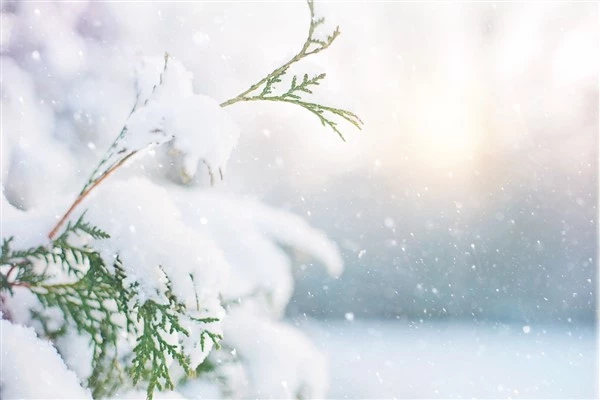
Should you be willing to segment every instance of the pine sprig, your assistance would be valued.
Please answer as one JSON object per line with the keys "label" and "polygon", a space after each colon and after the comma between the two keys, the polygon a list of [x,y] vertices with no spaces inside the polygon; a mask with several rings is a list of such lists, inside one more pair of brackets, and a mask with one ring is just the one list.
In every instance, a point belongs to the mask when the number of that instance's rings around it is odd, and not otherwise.
{"label": "pine sprig", "polygon": [[[175,360],[189,376],[194,373],[187,350],[182,347],[178,340],[173,342],[173,335],[189,336],[188,330],[182,326],[182,321],[190,321],[200,324],[208,324],[221,321],[213,316],[197,317],[189,315],[185,305],[176,299],[168,280],[166,292],[161,295],[166,300],[164,304],[151,300],[141,303],[135,300],[139,287],[135,284],[124,285],[126,274],[120,259],[116,257],[110,270],[98,252],[86,246],[77,248],[68,241],[74,235],[86,234],[96,239],[109,238],[108,234],[85,220],[85,213],[74,223],[68,223],[63,232],[48,245],[22,250],[12,250],[13,238],[4,239],[0,248],[0,292],[7,292],[12,296],[14,287],[26,287],[37,299],[43,311],[31,310],[32,318],[38,321],[47,337],[55,339],[63,335],[71,328],[88,339],[92,350],[92,372],[87,382],[94,398],[109,396],[130,377],[134,384],[145,382],[148,399],[152,399],[155,390],[173,389],[174,385],[169,370],[170,360]],[[138,336],[127,366],[123,364],[123,355],[119,356],[119,337],[124,334],[134,334]],[[50,264],[58,265],[69,276],[76,279],[63,283],[49,283],[51,275],[46,272]],[[205,328],[197,339],[203,352],[208,339],[218,348],[222,336]],[[55,310],[60,313],[63,323],[58,329],[51,327],[49,310]]]}
{"label": "pine sprig", "polygon": [[74,327],[77,332],[88,337],[92,351],[92,371],[88,384],[95,398],[108,394],[114,389],[113,384],[121,380],[117,360],[117,342],[120,333],[128,328],[116,322],[116,316],[121,315],[123,320],[127,320],[127,305],[120,301],[121,283],[118,278],[107,269],[98,253],[89,251],[85,255],[89,267],[86,273],[76,282],[63,284],[41,284],[31,287],[31,291],[37,298],[44,309],[57,309],[62,313],[64,320]]}
{"label": "pine sprig", "polygon": [[200,343],[202,351],[206,350],[205,349],[206,338],[208,337],[213,343],[216,349],[220,349],[220,345],[219,341],[223,339],[223,336],[219,334],[214,333],[207,330],[203,330],[200,335]]}
{"label": "pine sprig", "polygon": [[16,250],[11,253],[7,253],[9,258],[13,262],[18,262],[17,260],[25,261],[32,258],[35,259],[48,259],[48,257],[52,257],[52,254],[48,252],[48,248],[41,246],[37,246],[39,247],[35,247],[23,250]]}
{"label": "pine sprig", "polygon": [[49,278],[45,271],[38,271],[35,267],[35,263],[38,259],[49,263],[53,259],[52,254],[47,248],[40,246],[22,250],[12,250],[11,247],[14,237],[4,238],[1,248],[2,253],[0,256],[0,266],[7,269],[6,273],[0,273],[0,291],[7,291],[11,296],[13,293],[13,287],[18,286],[27,287],[38,284],[45,281]]}
{"label": "pine sprig", "polygon": [[[121,146],[122,141],[128,132],[127,124],[125,124],[115,139],[88,178],[75,200],[48,234],[48,239],[53,239],[62,225],[66,222],[73,211],[89,194],[89,193],[115,171],[127,162],[131,158],[137,154],[141,149],[131,149]],[[159,82],[153,86],[150,96],[144,100],[143,106],[146,106],[148,102],[158,87],[162,85],[164,81],[164,75],[168,67],[169,54],[165,52],[164,61],[164,66],[159,77]],[[136,96],[136,100],[130,112],[129,117],[138,109],[140,93],[139,88]]]}
{"label": "pine sprig", "polygon": [[[92,373],[88,385],[95,397],[106,394],[116,380],[114,364],[117,353],[117,337],[123,329],[115,320],[116,315],[122,315],[127,321],[127,307],[120,295],[121,279],[109,271],[98,253],[90,249],[71,246],[67,240],[69,232],[87,231],[97,233],[101,231],[80,219],[73,225],[68,227],[60,237],[47,246],[40,246],[24,250],[11,251],[11,238],[4,240],[2,246],[1,265],[9,268],[7,272],[0,274],[2,283],[1,288],[12,295],[14,287],[27,288],[37,299],[43,311],[31,310],[32,319],[38,321],[49,338],[56,338],[66,333],[69,327],[88,338],[92,352]],[[76,277],[75,281],[53,284],[47,281],[52,277],[47,271],[50,264],[58,265],[70,276]],[[50,329],[48,310],[56,310],[61,314],[63,323],[58,329]]]}
{"label": "pine sprig", "polygon": [[284,68],[271,76],[269,76],[264,85],[264,87],[259,96],[266,96],[272,93],[274,88],[275,84],[280,83],[282,82],[282,78],[286,73],[288,68]]}
{"label": "pine sprig", "polygon": [[[97,181],[102,179],[104,175],[120,162],[123,158],[128,157],[132,149],[128,149],[120,145],[128,132],[128,127],[126,123],[120,131],[98,164],[90,175],[86,183],[80,191],[80,196],[87,192]],[[153,87],[149,97],[144,100],[142,105],[146,106],[156,91],[158,87],[162,85],[164,80],[164,75],[168,66],[169,54],[165,52],[164,59],[164,65],[159,77],[159,81]],[[133,106],[129,114],[129,119],[140,106],[140,95],[142,88],[136,87],[136,98]]]}
{"label": "pine sprig", "polygon": [[332,107],[310,102],[303,100],[302,95],[313,94],[311,86],[316,86],[326,77],[324,72],[311,78],[305,73],[300,84],[296,75],[293,76],[290,86],[286,91],[275,95],[275,85],[281,83],[290,66],[311,55],[316,54],[328,48],[340,34],[339,26],[324,39],[320,39],[315,36],[315,28],[324,23],[324,18],[315,18],[314,4],[312,0],[307,1],[310,13],[310,23],[307,37],[300,51],[288,61],[251,86],[246,90],[233,98],[221,103],[222,108],[239,102],[252,101],[266,101],[281,102],[300,106],[319,118],[322,125],[330,128],[339,135],[341,139],[345,140],[334,119],[338,117],[350,123],[360,130],[363,123],[357,115],[347,110]]}
{"label": "pine sprig", "polygon": [[102,239],[106,239],[111,238],[109,234],[85,221],[84,217],[85,217],[86,212],[85,210],[75,223],[68,222],[67,226],[64,231],[61,235],[58,240],[67,238],[70,233],[79,234],[84,233],[97,240]]}
{"label": "pine sprig", "polygon": [[304,74],[302,81],[299,83],[297,83],[297,77],[298,76],[294,75],[291,82],[290,87],[287,92],[284,93],[280,96],[285,99],[286,97],[299,100],[301,99],[301,95],[294,93],[297,92],[302,92],[310,94],[314,93],[308,88],[311,86],[318,86],[320,81],[326,77],[326,73],[322,73],[314,76],[311,78],[309,78],[308,74]]}
{"label": "pine sprig", "polygon": [[[85,212],[74,223],[69,220],[71,214],[90,192],[140,150],[127,148],[121,143],[129,131],[125,125],[89,177],[75,200],[48,234],[49,242],[45,245],[24,249],[12,250],[13,238],[3,239],[0,249],[0,294],[14,295],[14,287],[27,288],[37,299],[43,310],[31,310],[32,319],[38,321],[47,337],[54,340],[72,329],[88,338],[92,354],[92,372],[87,382],[94,398],[110,396],[120,385],[146,383],[147,399],[152,399],[155,390],[174,389],[174,384],[168,367],[174,360],[187,374],[192,375],[201,368],[193,370],[184,339],[197,330],[183,328],[190,323],[207,324],[219,322],[218,318],[210,316],[200,318],[190,315],[190,311],[174,296],[168,283],[166,293],[157,293],[162,299],[140,301],[137,284],[125,284],[128,277],[120,259],[105,261],[97,251],[88,245],[74,245],[71,239],[86,236],[95,240],[110,239],[109,234],[85,220]],[[326,77],[325,73],[314,75],[293,75],[286,90],[278,90],[292,65],[311,55],[316,54],[328,48],[340,34],[338,27],[323,40],[315,36],[315,29],[324,23],[324,19],[315,17],[313,0],[308,0],[310,23],[307,37],[300,51],[287,62],[234,98],[222,103],[221,108],[243,101],[273,101],[291,104],[304,108],[344,139],[335,120],[341,118],[361,130],[362,122],[357,115],[349,111],[304,100]],[[222,334],[203,328],[193,342],[193,348],[200,346],[203,353],[210,343],[218,349]],[[149,98],[141,99],[139,89],[130,116],[141,106],[145,106],[162,83],[169,57],[165,54],[165,64],[158,83],[154,85]],[[129,354],[120,354],[120,337],[134,334],[137,342]],[[62,318],[60,326],[56,328],[56,313],[48,311],[57,311]],[[57,268],[66,274],[65,282],[55,283],[58,278],[65,278],[64,274],[56,273]],[[196,294],[196,312],[201,310]],[[60,228],[66,224],[64,230],[58,235]]]}
{"label": "pine sprig", "polygon": [[152,300],[148,300],[141,305],[137,304],[137,319],[142,326],[140,335],[136,339],[137,343],[133,350],[134,356],[131,367],[130,372],[134,385],[141,380],[147,381],[147,399],[152,400],[154,390],[173,389],[174,387],[169,371],[167,357],[177,361],[187,374],[191,373],[188,359],[179,345],[170,343],[168,336],[175,333],[189,336],[188,331],[180,325],[179,319],[183,307],[172,298],[168,304],[159,304]]}
{"label": "pine sprig", "polygon": [[[166,304],[160,304],[153,300],[147,300],[142,304],[136,303],[134,307],[140,327],[133,352],[134,356],[129,372],[134,384],[142,380],[148,383],[146,391],[148,399],[152,399],[154,390],[174,389],[174,384],[169,371],[167,356],[177,362],[188,377],[196,374],[190,363],[189,357],[179,342],[173,343],[173,335],[189,337],[190,333],[180,322],[186,318],[197,323],[208,324],[220,321],[220,318],[210,317],[197,318],[188,314],[185,305],[179,302],[172,292],[170,282],[167,281]],[[222,339],[221,335],[205,329],[200,332],[200,349],[205,352],[205,343],[207,338],[212,341],[216,348],[220,348],[219,343]]]}
{"label": "pine sprig", "polygon": [[0,248],[0,263],[4,264],[6,259],[9,257],[10,253],[10,249],[11,243],[14,239],[13,237],[8,237],[10,238],[3,238],[2,244]]}

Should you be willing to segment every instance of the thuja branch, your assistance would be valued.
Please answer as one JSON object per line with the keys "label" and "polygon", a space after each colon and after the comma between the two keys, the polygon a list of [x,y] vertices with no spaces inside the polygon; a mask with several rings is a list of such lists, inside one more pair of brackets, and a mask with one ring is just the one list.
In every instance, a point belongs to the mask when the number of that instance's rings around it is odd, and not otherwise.
{"label": "thuja branch", "polygon": [[134,150],[130,152],[118,160],[97,178],[88,183],[80,193],[75,200],[57,223],[48,234],[49,239],[52,239],[74,210],[85,198],[88,194],[118,168],[124,164],[130,158],[138,152]]}
{"label": "thuja branch", "polygon": [[298,83],[298,77],[294,75],[289,88],[284,93],[274,94],[275,85],[281,82],[283,77],[292,65],[311,55],[316,54],[328,48],[340,34],[339,26],[324,40],[315,37],[315,28],[324,23],[324,18],[315,18],[313,0],[307,0],[308,7],[310,12],[310,23],[307,38],[299,51],[285,63],[235,97],[221,103],[221,107],[226,107],[243,101],[274,101],[297,105],[305,109],[318,117],[323,126],[328,126],[344,140],[343,136],[337,127],[337,122],[330,118],[334,116],[342,118],[361,130],[362,121],[357,115],[349,111],[304,101],[301,95],[312,94],[311,87],[319,85],[326,75],[322,73],[311,78],[305,73],[303,79]]}
{"label": "thuja branch", "polygon": [[[128,129],[125,124],[119,133],[104,155],[99,163],[93,171],[87,181],[74,201],[48,234],[48,239],[53,239],[56,234],[61,227],[68,219],[71,214],[80,203],[86,198],[89,193],[109,176],[124,164],[139,151],[135,149],[119,148],[120,141],[126,136]],[[159,78],[159,82],[153,86],[152,91],[149,98],[144,101],[144,106],[147,104],[150,98],[155,92],[158,86],[162,85],[164,73],[167,69],[169,57],[168,53],[165,53],[164,60],[164,66]],[[131,111],[129,117],[135,112],[138,106],[139,98],[139,89],[138,95]]]}
{"label": "thuja branch", "polygon": [[[290,67],[296,63],[311,55],[316,54],[330,47],[340,33],[339,26],[323,40],[315,37],[315,29],[324,23],[324,18],[315,18],[313,0],[307,0],[310,16],[310,22],[307,37],[300,50],[288,61],[235,97],[220,104],[223,108],[240,102],[257,101],[263,101],[278,102],[295,105],[303,108],[317,117],[323,126],[328,126],[344,140],[336,119],[342,119],[360,129],[363,123],[357,115],[350,111],[307,101],[302,97],[313,93],[312,89],[327,77],[324,73],[310,77],[306,73],[300,80],[295,74],[292,78],[290,86],[286,91],[276,94],[275,86],[280,83]],[[60,228],[68,219],[74,210],[87,196],[91,191],[140,150],[133,149],[119,148],[120,141],[127,135],[127,124],[120,132],[88,179],[75,200],[48,234],[50,240],[54,237]],[[158,83],[153,87],[150,97],[163,82],[163,75],[167,68],[169,55],[165,53],[165,64]],[[135,112],[138,106],[139,95],[129,115]],[[144,101],[144,106],[148,103],[149,98]],[[213,174],[209,167],[212,182]]]}

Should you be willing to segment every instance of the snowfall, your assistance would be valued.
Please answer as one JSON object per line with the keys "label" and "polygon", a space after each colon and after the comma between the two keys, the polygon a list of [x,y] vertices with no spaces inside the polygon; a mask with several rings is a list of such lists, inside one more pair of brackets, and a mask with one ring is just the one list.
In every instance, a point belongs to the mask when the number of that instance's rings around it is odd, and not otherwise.
{"label": "snowfall", "polygon": [[[170,343],[186,352],[193,370],[207,359],[218,368],[189,380],[174,366],[171,372],[183,382],[172,392],[156,393],[155,398],[598,398],[598,207],[598,6],[589,4],[478,3],[470,4],[315,2],[316,13],[327,18],[316,34],[323,39],[339,24],[343,33],[331,47],[293,67],[295,75],[328,73],[310,100],[354,111],[365,121],[362,132],[340,121],[345,141],[305,110],[286,103],[248,101],[226,107],[222,105],[296,54],[306,37],[309,14],[304,2],[75,2],[3,2],[1,20],[2,67],[1,236],[21,248],[48,244],[47,235],[89,179],[102,182],[70,217],[82,215],[111,234],[110,240],[84,238],[106,261],[118,256],[128,282],[137,288],[134,301],[164,301],[167,288],[188,308],[219,318],[212,326],[223,337],[221,350],[199,344],[199,324],[190,323],[190,337],[171,332]],[[49,342],[44,328],[29,311],[48,311],[48,321],[57,329],[63,322],[61,313],[43,309],[26,286],[2,294],[0,397],[4,398],[91,398],[85,384],[90,374],[90,343],[74,330]],[[131,384],[114,393],[114,398],[145,398],[144,386]],[[119,337],[119,354],[131,355],[133,337]],[[69,282],[67,273],[54,264],[52,280]],[[104,180],[102,167],[123,165]],[[15,265],[4,264],[0,271],[7,280]],[[40,259],[34,268],[47,268]]]}

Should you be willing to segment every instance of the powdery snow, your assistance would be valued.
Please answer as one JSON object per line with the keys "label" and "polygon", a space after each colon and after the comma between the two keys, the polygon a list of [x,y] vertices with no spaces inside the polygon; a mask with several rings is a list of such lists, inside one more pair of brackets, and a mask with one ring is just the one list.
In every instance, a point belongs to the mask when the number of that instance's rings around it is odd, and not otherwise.
{"label": "powdery snow", "polygon": [[237,354],[244,360],[247,373],[251,380],[244,398],[273,398],[278,399],[301,398],[324,398],[327,392],[329,378],[326,360],[320,351],[297,329],[285,323],[264,318],[261,311],[249,305],[244,305],[232,310],[225,323],[224,333],[227,339],[227,345],[236,350]]}
{"label": "powdery snow", "polygon": [[284,251],[283,246],[306,255],[322,264],[332,276],[337,276],[342,272],[343,262],[337,245],[326,237],[324,233],[311,227],[301,218],[291,213],[272,208],[250,199],[242,199],[221,193],[170,187],[169,191],[180,209],[187,224],[213,238],[224,253],[232,269],[231,276],[224,294],[227,299],[234,300],[260,294],[268,298],[267,308],[276,316],[281,315],[292,293],[293,287],[290,256]]}
{"label": "powdery snow", "polygon": [[137,72],[138,106],[127,123],[128,132],[123,142],[124,147],[130,150],[145,148],[149,143],[160,144],[168,141],[172,154],[181,156],[183,168],[180,172],[184,181],[190,180],[196,173],[200,162],[206,163],[216,175],[223,173],[232,151],[236,144],[239,136],[239,130],[227,114],[213,98],[200,94],[195,94],[193,90],[193,74],[187,71],[179,61],[168,58],[166,64],[164,59],[145,58]]}
{"label": "powdery snow", "polygon": [[96,191],[84,205],[88,209],[87,218],[95,224],[110,233],[111,239],[97,241],[94,245],[107,261],[119,256],[130,282],[139,282],[143,297],[162,303],[166,300],[156,293],[164,293],[167,276],[171,282],[173,293],[189,308],[196,308],[196,298],[203,306],[207,303],[212,304],[225,285],[228,275],[228,266],[221,251],[217,248],[210,238],[188,227],[183,221],[179,210],[172,200],[168,191],[144,178],[133,178],[122,181],[118,180],[108,181]]}
{"label": "powdery snow", "polygon": [[2,347],[0,361],[1,374],[0,385],[2,389],[2,397],[6,399],[33,398],[92,399],[89,391],[82,388],[79,380],[75,373],[67,369],[66,365],[50,342],[39,339],[33,329],[21,326],[2,319],[0,323],[2,342]]}

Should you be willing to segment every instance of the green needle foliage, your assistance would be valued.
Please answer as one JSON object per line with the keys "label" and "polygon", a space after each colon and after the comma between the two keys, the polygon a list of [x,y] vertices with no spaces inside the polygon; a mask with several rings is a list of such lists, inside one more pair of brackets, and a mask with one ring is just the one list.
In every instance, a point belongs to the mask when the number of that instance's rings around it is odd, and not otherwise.
{"label": "green needle foliage", "polygon": [[[14,238],[3,238],[0,250],[0,297],[13,296],[17,287],[29,290],[37,299],[40,307],[30,310],[32,319],[38,322],[44,335],[51,340],[56,340],[71,330],[88,339],[92,355],[91,363],[92,371],[86,382],[94,398],[109,396],[122,386],[146,384],[147,399],[152,399],[154,391],[175,388],[169,366],[175,361],[188,376],[215,371],[209,359],[198,367],[190,365],[190,357],[182,343],[181,338],[197,339],[203,353],[208,343],[219,349],[221,335],[206,328],[201,330],[198,338],[190,338],[190,331],[183,326],[192,322],[204,327],[220,320],[211,316],[200,318],[193,316],[202,309],[196,298],[195,310],[189,310],[173,293],[169,282],[165,293],[158,293],[159,302],[155,299],[140,300],[138,283],[126,283],[126,271],[119,258],[105,260],[97,250],[86,244],[74,244],[89,241],[111,240],[110,234],[87,222],[84,213],[74,223],[69,220],[71,213],[91,191],[140,149],[126,149],[121,145],[128,126],[124,126],[88,179],[73,203],[48,235],[48,244],[26,249],[13,249]],[[344,139],[335,121],[340,118],[360,129],[363,122],[352,112],[304,100],[325,78],[326,74],[293,76],[286,90],[277,89],[291,66],[309,56],[327,49],[340,34],[338,27],[323,40],[315,37],[315,29],[324,23],[324,19],[315,17],[313,1],[309,0],[310,24],[307,38],[298,53],[287,62],[237,96],[221,104],[222,108],[243,101],[262,101],[281,102],[300,106],[316,116],[324,126],[328,126]],[[152,88],[152,93],[162,84],[169,57],[165,54],[165,64],[158,83]],[[123,343],[129,337],[135,337],[135,345],[123,351]],[[140,106],[146,106],[148,99],[140,102],[139,95],[130,115]],[[56,312],[61,316],[57,327]]]}
{"label": "green needle foliage", "polygon": [[[170,359],[177,362],[189,376],[193,374],[188,355],[180,345],[171,343],[166,336],[176,333],[189,336],[188,331],[180,324],[183,318],[206,324],[220,321],[215,317],[197,318],[187,315],[185,306],[173,295],[169,286],[165,296],[168,302],[160,304],[153,300],[136,301],[137,285],[124,285],[125,273],[118,258],[109,269],[98,252],[87,246],[77,247],[70,244],[69,240],[71,236],[87,235],[96,239],[110,239],[108,234],[85,221],[82,215],[74,224],[69,223],[61,235],[46,246],[41,246],[25,250],[11,250],[12,238],[5,239],[1,247],[0,266],[9,267],[7,274],[1,273],[0,293],[12,294],[16,287],[26,288],[35,295],[43,311],[32,310],[32,317],[39,322],[48,337],[55,339],[65,334],[70,328],[88,338],[92,354],[92,372],[87,383],[92,392],[94,398],[108,396],[125,383],[129,375],[133,385],[145,381],[148,399],[152,399],[154,390],[173,389],[174,385],[169,372]],[[136,344],[132,352],[132,361],[124,365],[121,360],[127,358],[119,355],[119,337],[128,334],[136,335]],[[49,283],[53,277],[48,271],[55,265],[73,279],[63,283]],[[203,351],[207,338],[217,345],[222,335],[204,329],[198,338]],[[57,329],[49,328],[49,310],[57,310],[65,323]]]}
{"label": "green needle foliage", "polygon": [[330,46],[340,34],[339,26],[323,40],[315,37],[315,29],[325,22],[324,18],[315,17],[313,0],[307,0],[310,13],[310,23],[307,37],[301,49],[288,61],[235,97],[220,104],[224,107],[240,102],[251,101],[266,101],[287,103],[302,107],[317,117],[323,126],[328,126],[344,140],[335,118],[340,118],[360,129],[363,123],[357,115],[350,111],[303,100],[303,96],[312,94],[314,90],[326,76],[325,72],[311,77],[305,73],[300,81],[298,76],[294,75],[287,90],[277,93],[276,85],[281,83],[289,68],[296,63],[311,55],[317,54]]}
{"label": "green needle foliage", "polygon": [[188,376],[190,372],[190,367],[185,355],[177,345],[171,344],[165,339],[165,335],[177,332],[189,336],[188,332],[180,325],[179,321],[182,305],[171,299],[169,304],[162,305],[150,300],[146,301],[143,305],[136,304],[137,319],[142,325],[141,333],[138,337],[131,368],[133,381],[135,385],[141,380],[148,381],[147,392],[147,397],[151,398],[155,388],[161,389],[173,389],[173,383],[169,373],[167,356],[177,361],[184,369]]}
{"label": "green needle foliage", "polygon": [[[39,321],[46,335],[55,339],[71,328],[88,337],[92,353],[92,373],[88,383],[95,397],[109,394],[122,379],[114,374],[120,370],[116,364],[117,352],[117,341],[121,330],[127,330],[130,324],[123,326],[115,321],[118,314],[126,321],[128,314],[127,306],[123,296],[124,289],[122,283],[124,275],[121,269],[115,267],[113,272],[107,267],[98,252],[86,246],[77,248],[69,243],[69,236],[83,234],[98,239],[107,239],[110,235],[84,221],[82,216],[74,224],[70,223],[61,235],[47,246],[41,246],[25,250],[11,250],[12,237],[3,241],[0,265],[9,267],[7,274],[2,274],[2,283],[0,291],[12,294],[15,287],[27,288],[35,295],[43,311],[32,310],[32,318]],[[48,310],[57,310],[62,314],[63,326],[53,332],[49,327]],[[49,273],[53,266],[61,269],[70,278],[67,282],[51,283],[57,272]]]}

